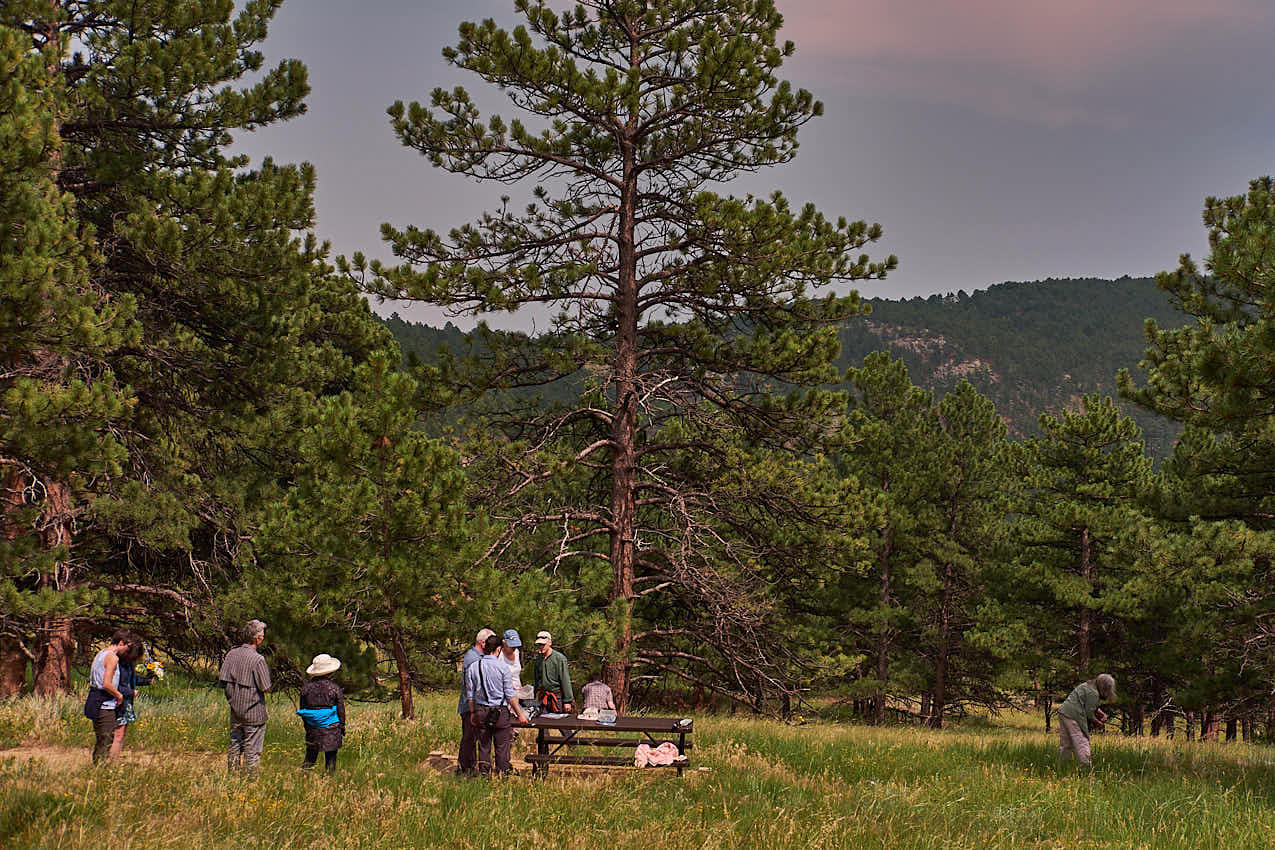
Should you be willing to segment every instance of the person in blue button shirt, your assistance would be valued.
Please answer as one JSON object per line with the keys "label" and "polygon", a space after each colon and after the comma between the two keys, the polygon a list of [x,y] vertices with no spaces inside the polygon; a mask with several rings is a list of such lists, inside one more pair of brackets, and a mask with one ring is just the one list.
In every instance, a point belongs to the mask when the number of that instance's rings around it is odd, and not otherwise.
{"label": "person in blue button shirt", "polygon": [[469,719],[469,709],[470,697],[466,682],[466,674],[472,665],[484,656],[486,639],[495,633],[489,628],[483,628],[477,634],[474,645],[465,652],[461,664],[462,677],[458,710],[462,726],[460,748],[458,759],[457,773],[467,775],[475,773],[477,768],[476,741],[476,731]]}
{"label": "person in blue button shirt", "polygon": [[523,724],[529,721],[517,700],[517,695],[509,669],[498,657],[502,641],[500,637],[493,634],[485,640],[483,656],[466,670],[464,686],[470,697],[469,708],[470,722],[476,733],[478,770],[484,777],[492,773],[491,754],[493,742],[495,746],[495,772],[502,774],[512,773],[510,753],[512,738],[511,710]]}

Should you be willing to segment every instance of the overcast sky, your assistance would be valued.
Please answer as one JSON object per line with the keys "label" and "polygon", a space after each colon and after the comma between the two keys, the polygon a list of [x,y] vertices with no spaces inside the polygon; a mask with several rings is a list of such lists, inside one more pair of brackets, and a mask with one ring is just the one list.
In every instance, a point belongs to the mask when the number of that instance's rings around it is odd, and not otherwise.
{"label": "overcast sky", "polygon": [[[1181,251],[1200,254],[1206,245],[1199,217],[1204,196],[1243,193],[1249,180],[1275,169],[1275,99],[1269,48],[1275,33],[1275,3],[1270,0],[777,0],[787,22],[782,35],[798,45],[784,75],[825,102],[826,115],[804,128],[796,161],[731,187],[733,191],[781,189],[796,203],[813,200],[824,213],[881,222],[886,233],[877,253],[899,255],[900,268],[885,281],[861,288],[865,295],[896,297],[982,288],[998,282],[1056,277],[1147,275],[1174,266]],[[510,28],[519,22],[511,0],[291,0],[285,3],[264,46],[269,64],[291,56],[307,63],[313,89],[304,118],[241,138],[239,150],[284,161],[310,161],[318,168],[318,231],[340,253],[387,254],[378,235],[382,221],[446,230],[496,205],[508,188],[478,184],[435,169],[419,154],[397,144],[384,111],[395,99],[427,101],[432,87],[463,84],[478,96],[482,82],[447,65],[440,56],[461,21],[491,17]],[[400,313],[437,324],[442,314],[418,307]]]}

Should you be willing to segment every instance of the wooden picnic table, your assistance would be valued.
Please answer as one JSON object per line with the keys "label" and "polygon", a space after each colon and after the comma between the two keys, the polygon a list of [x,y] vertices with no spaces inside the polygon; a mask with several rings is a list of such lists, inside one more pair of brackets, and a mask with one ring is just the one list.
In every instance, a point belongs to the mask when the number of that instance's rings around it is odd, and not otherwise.
{"label": "wooden picnic table", "polygon": [[679,757],[672,765],[680,777],[687,764],[687,752],[693,745],[685,739],[693,732],[693,721],[682,718],[633,716],[617,718],[613,724],[602,724],[595,720],[581,719],[576,713],[562,717],[535,716],[526,724],[514,722],[516,726],[537,730],[536,753],[527,755],[526,760],[532,764],[533,774],[546,775],[550,764],[621,766],[633,766],[633,756],[577,755],[570,754],[570,748],[579,747],[614,748],[618,747],[635,748],[644,742],[654,748],[667,741],[677,745]]}

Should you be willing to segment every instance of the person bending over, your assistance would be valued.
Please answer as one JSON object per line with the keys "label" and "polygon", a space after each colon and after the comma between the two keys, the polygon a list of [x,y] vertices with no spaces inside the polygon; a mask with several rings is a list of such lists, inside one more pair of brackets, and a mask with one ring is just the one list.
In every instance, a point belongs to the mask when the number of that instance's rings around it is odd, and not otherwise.
{"label": "person bending over", "polygon": [[1115,699],[1115,679],[1104,672],[1093,679],[1081,683],[1074,688],[1058,709],[1060,742],[1059,755],[1061,759],[1067,760],[1074,756],[1080,764],[1091,767],[1090,727],[1091,723],[1101,727],[1108,717],[1099,707],[1100,702],[1110,702]]}

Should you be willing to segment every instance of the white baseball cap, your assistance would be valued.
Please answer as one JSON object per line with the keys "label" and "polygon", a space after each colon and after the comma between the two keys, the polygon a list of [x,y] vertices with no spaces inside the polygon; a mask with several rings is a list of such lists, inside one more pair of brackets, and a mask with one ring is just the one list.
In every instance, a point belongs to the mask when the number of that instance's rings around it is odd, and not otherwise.
{"label": "white baseball cap", "polygon": [[482,628],[477,634],[474,642],[478,643],[484,642],[491,635],[495,634],[493,630],[489,628]]}
{"label": "white baseball cap", "polygon": [[540,645],[552,642],[552,636],[550,632],[543,630],[538,633],[535,642],[536,645]]}

